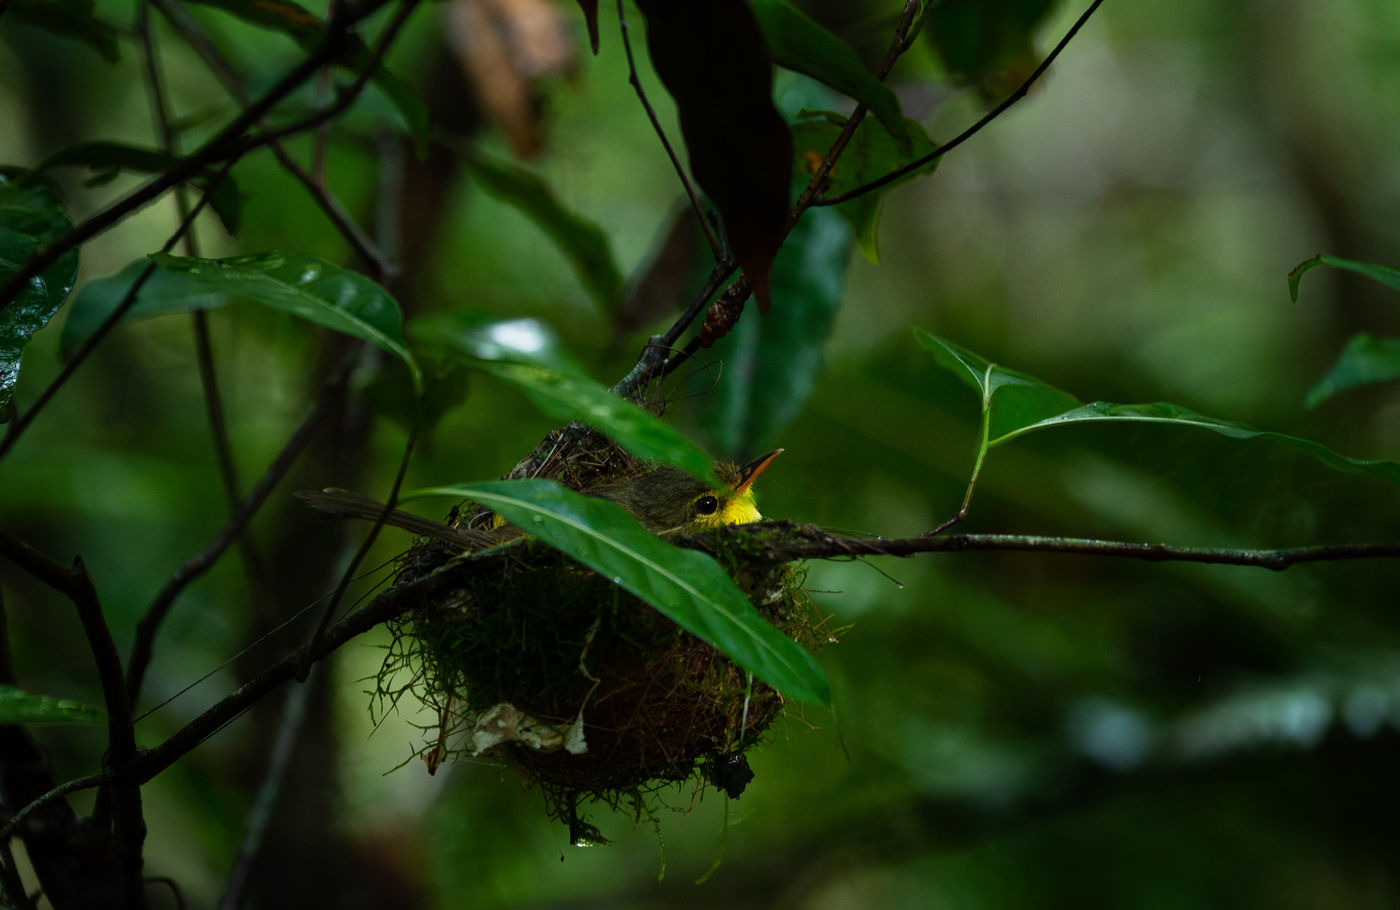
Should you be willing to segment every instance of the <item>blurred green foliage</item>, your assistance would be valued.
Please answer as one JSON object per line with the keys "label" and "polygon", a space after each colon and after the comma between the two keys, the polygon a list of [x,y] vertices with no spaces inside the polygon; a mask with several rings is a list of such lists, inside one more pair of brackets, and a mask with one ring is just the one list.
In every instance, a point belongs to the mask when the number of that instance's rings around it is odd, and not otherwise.
{"label": "blurred green foliage", "polygon": [[[391,773],[421,742],[410,706],[373,729],[366,708],[383,638],[355,640],[324,671],[255,875],[255,906],[614,907],[1394,907],[1399,901],[1396,762],[1400,759],[1400,561],[1314,563],[1282,572],[1029,553],[950,553],[908,559],[813,563],[807,584],[842,639],[817,655],[834,688],[830,711],[796,703],[753,762],[758,777],[739,800],[667,790],[651,818],[596,810],[614,848],[574,850],[532,794],[488,764],[459,763],[431,778],[415,763]],[[1107,4],[1026,99],[923,177],[883,197],[878,266],[858,255],[843,222],[820,210],[777,259],[774,314],[746,313],[735,335],[658,389],[673,424],[722,456],[788,449],[759,485],[764,514],[888,537],[919,535],[958,509],[978,445],[978,399],[915,342],[914,325],[1087,401],[1163,401],[1368,459],[1400,460],[1400,391],[1394,382],[1351,387],[1307,410],[1303,400],[1355,335],[1400,336],[1396,292],[1350,272],[1319,269],[1290,303],[1286,274],[1317,252],[1399,266],[1400,7],[1383,0],[1288,2]],[[441,131],[421,158],[394,101],[374,87],[323,137],[287,141],[298,162],[325,159],[324,182],[404,269],[395,293],[413,342],[415,322],[539,319],[594,379],[612,384],[697,288],[688,276],[642,331],[612,336],[614,274],[634,288],[670,225],[680,192],[636,101],[609,7],[601,53],[536,86],[545,150],[529,166],[557,227],[579,218],[571,247],[470,160],[503,159],[506,146],[462,85],[445,40],[453,4],[420,8],[388,58],[388,69],[428,101]],[[118,327],[0,464],[0,526],[62,562],[82,556],[123,654],[148,603],[177,566],[215,536],[229,512],[207,426],[188,314]],[[1167,426],[1093,423],[1020,438],[990,452],[964,529],[1256,548],[1397,539],[1400,490],[1380,477],[1338,472],[1296,449]],[[291,491],[341,485],[381,496],[391,484],[407,435],[366,396],[352,394],[252,525],[250,551],[230,554],[185,593],[161,630],[136,732],[152,746],[306,637],[291,621],[329,590],[364,528],[317,523]],[[0,165],[31,166],[81,141],[157,145],[129,4],[98,0],[99,27],[57,34],[16,2],[0,18]],[[191,905],[212,905],[223,887],[282,710],[280,692],[146,786],[148,874],[176,877]],[[905,114],[938,139],[957,134],[1082,12],[1075,5],[942,2],[890,79]],[[288,439],[348,341],[285,314],[241,303],[207,312],[234,458],[245,490]],[[516,388],[476,372],[408,466],[408,488],[484,481],[503,475],[555,425]],[[264,149],[233,167],[243,206],[236,238],[209,212],[197,222],[201,258],[289,251],[363,269],[301,185]],[[86,704],[102,703],[78,623],[66,601],[3,562],[0,580],[15,677],[21,689]],[[162,18],[152,15],[182,149],[194,148],[236,113],[236,106]],[[83,246],[76,295],[153,253],[179,222],[167,198]],[[297,47],[212,8],[189,8],[255,93],[300,59]],[[802,4],[870,62],[901,3]],[[38,729],[62,780],[94,771],[103,746],[95,726]],[[15,398],[23,410],[61,369],[59,317],[27,347]],[[138,185],[127,173],[99,185],[56,171],[64,211],[76,221]],[[678,135],[669,99],[643,61],[641,81],[670,135]],[[385,360],[366,354],[354,367],[353,389],[383,381]],[[386,529],[365,567],[381,566],[410,540]],[[580,256],[602,237],[613,261],[580,279]],[[555,3],[574,41],[587,46],[576,3]],[[308,107],[329,89],[313,85],[292,101]],[[796,292],[781,312],[783,269]]]}

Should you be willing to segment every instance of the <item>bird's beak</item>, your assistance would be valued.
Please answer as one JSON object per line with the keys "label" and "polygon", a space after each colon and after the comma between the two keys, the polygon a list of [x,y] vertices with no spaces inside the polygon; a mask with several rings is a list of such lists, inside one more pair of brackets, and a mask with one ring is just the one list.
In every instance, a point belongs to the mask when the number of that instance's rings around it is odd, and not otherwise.
{"label": "bird's beak", "polygon": [[735,493],[744,493],[753,482],[784,450],[780,448],[769,452],[741,466],[739,470],[740,479],[735,488]]}

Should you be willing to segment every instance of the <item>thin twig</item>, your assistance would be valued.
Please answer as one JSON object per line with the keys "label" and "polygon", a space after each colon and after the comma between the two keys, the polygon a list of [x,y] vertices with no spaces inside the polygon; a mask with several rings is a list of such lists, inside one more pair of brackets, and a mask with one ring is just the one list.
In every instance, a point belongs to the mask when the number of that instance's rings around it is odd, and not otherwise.
{"label": "thin twig", "polygon": [[316,402],[227,522],[204,548],[183,562],[152,601],[136,628],[127,670],[127,690],[133,704],[138,700],[144,676],[152,656],[154,640],[160,625],[178,596],[191,582],[207,571],[237,538],[302,452],[328,413],[332,402],[340,395],[351,372],[354,360],[347,356],[324,384]]}
{"label": "thin twig", "polygon": [[[391,282],[396,276],[396,267],[385,256],[370,237],[348,213],[333,192],[319,182],[289,154],[282,142],[270,142],[268,147],[281,166],[302,185],[330,222],[351,246],[369,270],[372,278],[381,283]],[[227,59],[209,39],[181,5],[170,0],[151,0],[200,56],[227,92],[245,107],[251,102],[242,82]]]}
{"label": "thin twig", "polygon": [[34,253],[0,289],[0,310],[9,304],[25,286],[63,255],[111,227],[174,187],[192,178],[217,161],[236,160],[251,151],[295,133],[302,132],[338,115],[354,100],[378,66],[382,54],[419,0],[404,0],[397,14],[386,26],[368,64],[336,102],[288,126],[245,138],[245,132],[258,123],[272,108],[314,74],[341,50],[352,25],[371,10],[372,5],[344,7],[353,11],[331,19],[321,44],[219,133],[194,152],[158,176],[82,222],[60,238]]}
{"label": "thin twig", "polygon": [[[89,645],[107,712],[108,747],[106,759],[112,768],[126,766],[136,755],[134,725],[120,660],[95,589],[81,559],[77,557],[70,566],[64,566],[8,532],[0,530],[0,552],[33,577],[68,598],[73,604]],[[146,828],[141,814],[140,783],[118,777],[113,788],[113,852],[118,880],[118,896],[131,906],[136,906],[140,892],[141,850]]]}
{"label": "thin twig", "polygon": [[401,489],[415,446],[418,429],[422,421],[416,408],[415,413],[394,480],[382,511],[345,569],[323,612],[320,620],[305,650],[305,658],[295,677],[299,683],[305,681],[312,665],[317,644],[325,633],[331,619],[339,608],[350,585],[355,578],[358,568],[385,525],[386,520],[395,509]]}
{"label": "thin twig", "polygon": [[[201,308],[190,313],[198,373],[217,464],[230,513],[237,509],[241,496],[241,486],[229,436],[208,326],[208,314]],[[155,43],[149,13],[150,5],[143,1],[139,4],[137,28],[143,47],[152,112],[163,150],[172,157],[179,154],[178,138],[171,126],[171,117],[165,89],[165,81]],[[190,207],[186,187],[182,185],[174,188],[173,194],[180,221],[191,224],[181,240],[185,255],[195,257],[200,255],[195,226],[190,218]],[[263,592],[261,564],[250,537],[241,534],[238,543],[247,580],[255,598]]]}
{"label": "thin twig", "polygon": [[683,166],[678,157],[645,93],[640,81],[630,41],[629,30],[623,0],[618,0],[617,5],[621,37],[629,67],[629,81],[634,89],[682,184],[690,204],[704,233],[714,258],[718,262],[724,259],[719,242],[713,232]]}
{"label": "thin twig", "polygon": [[[114,309],[80,346],[59,371],[57,375],[37,398],[35,403],[14,419],[0,444],[0,459],[4,458],[24,431],[95,349],[118,324],[135,304],[140,292],[155,270],[155,262],[148,262]],[[210,179],[201,197],[162,248],[162,252],[168,252],[190,228],[234,163],[230,160]]]}
{"label": "thin twig", "polygon": [[286,777],[293,753],[301,732],[311,689],[307,686],[296,686],[289,692],[266,772],[248,816],[240,846],[229,876],[228,882],[218,904],[219,910],[237,910],[242,904],[252,865],[260,850],[272,813]]}
{"label": "thin twig", "polygon": [[1021,551],[1138,559],[1158,562],[1169,561],[1256,567],[1279,571],[1305,562],[1400,558],[1400,541],[1326,545],[1276,549],[1209,548],[1110,540],[1013,534],[966,534],[889,539],[839,537],[814,526],[778,521],[728,527],[712,534],[673,541],[679,545],[712,551],[718,542],[728,535],[742,536],[761,549],[764,557],[775,561],[866,556],[908,556],[922,553],[976,551]]}
{"label": "thin twig", "polygon": [[1005,99],[976,122],[953,139],[926,155],[874,180],[839,195],[820,199],[813,204],[822,206],[838,204],[883,187],[909,174],[919,170],[958,146],[977,133],[1027,94],[1030,88],[1050,66],[1100,6],[1103,0],[1094,0],[1036,69]]}

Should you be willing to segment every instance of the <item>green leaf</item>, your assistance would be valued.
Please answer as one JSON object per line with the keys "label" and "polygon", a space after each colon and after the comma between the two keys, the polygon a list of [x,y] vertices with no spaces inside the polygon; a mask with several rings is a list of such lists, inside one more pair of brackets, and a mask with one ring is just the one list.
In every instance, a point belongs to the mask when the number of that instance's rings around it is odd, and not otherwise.
{"label": "green leaf", "polygon": [[[59,352],[62,357],[69,358],[124,300],[133,284],[145,270],[154,265],[147,259],[133,261],[118,274],[86,282],[78,291],[69,307],[59,340]],[[232,295],[213,289],[209,284],[181,273],[156,269],[142,286],[135,302],[122,317],[123,324],[172,313],[221,307],[235,299]]]}
{"label": "green leaf", "polygon": [[422,372],[401,336],[402,317],[396,302],[384,289],[363,275],[306,254],[276,251],[222,259],[201,259],[154,253],[149,257],[162,269],[202,282],[212,290],[240,296],[368,342],[400,358],[410,369],[415,389],[422,390]]}
{"label": "green leaf", "polygon": [[14,725],[56,723],[102,724],[106,721],[105,712],[87,705],[68,700],[29,694],[9,685],[0,685],[0,725]]}
{"label": "green leaf", "polygon": [[817,207],[806,212],[788,237],[775,261],[772,288],[776,305],[765,317],[740,319],[732,331],[712,349],[724,367],[718,385],[701,402],[701,420],[717,452],[745,460],[759,450],[760,444],[797,416],[806,402],[823,363],[823,350],[842,298],[852,242],[851,230],[837,213]]}
{"label": "green leaf", "polygon": [[473,154],[469,158],[473,175],[491,195],[515,207],[543,230],[568,260],[588,293],[603,310],[610,313],[616,310],[621,299],[623,280],[612,254],[607,236],[596,224],[575,214],[563,206],[539,176],[528,170],[492,160],[480,154]]}
{"label": "green leaf", "polygon": [[[252,25],[286,34],[305,50],[311,50],[320,43],[326,32],[326,23],[318,15],[290,0],[188,0],[195,3],[221,9]],[[374,58],[368,46],[357,36],[342,38],[344,49],[333,58],[331,63],[357,74],[373,66],[372,81],[396,107],[420,152],[426,147],[430,117],[427,107],[408,86]]]}
{"label": "green leaf", "polygon": [[1349,472],[1371,474],[1400,484],[1400,462],[1351,458],[1313,441],[1275,432],[1257,430],[1241,423],[1210,417],[1171,403],[1121,404],[1100,401],[1084,404],[1073,396],[1024,373],[1004,369],[960,347],[921,330],[915,330],[920,344],[934,355],[936,361],[982,392],[984,414],[990,409],[990,428],[985,446],[989,449],[1036,430],[1094,422],[1113,421],[1144,423],[1160,423],[1204,429],[1235,439],[1263,438],[1298,448],[1330,467]]}
{"label": "green leaf", "polygon": [[[825,196],[838,196],[894,171],[906,163],[936,151],[937,143],[930,139],[921,125],[911,119],[904,122],[909,142],[908,151],[900,153],[901,142],[876,121],[866,118],[856,129],[847,147],[831,172]],[[939,164],[937,159],[881,188],[835,206],[836,210],[850,221],[863,254],[873,263],[878,263],[878,219],[884,195],[890,190],[921,175],[931,174]],[[842,130],[847,118],[833,112],[819,112],[811,119],[796,123],[791,128],[797,165],[801,171],[810,174],[824,157]]]}
{"label": "green leaf", "polygon": [[1288,275],[1289,292],[1293,301],[1297,301],[1299,294],[1299,284],[1302,276],[1307,272],[1319,266],[1326,266],[1351,271],[1373,279],[1395,290],[1400,290],[1400,269],[1390,267],[1365,263],[1339,258],[1324,253],[1298,264]]}
{"label": "green leaf", "polygon": [[62,37],[75,39],[88,45],[109,63],[120,62],[120,52],[117,29],[94,15],[94,0],[16,0],[4,10],[7,23],[12,20]]}
{"label": "green leaf", "polygon": [[[70,166],[86,167],[99,172],[90,182],[105,182],[121,171],[141,173],[163,173],[183,161],[182,157],[159,150],[106,141],[81,142],[57,151],[36,166],[35,171],[44,172],[55,167]],[[231,235],[237,233],[241,215],[241,195],[235,181],[230,175],[207,167],[189,182],[199,189],[210,193],[209,205]]]}
{"label": "green leaf", "polygon": [[894,93],[866,69],[851,46],[784,0],[752,0],[751,5],[776,63],[786,68],[809,76],[866,105],[897,140],[904,154],[908,155],[910,136],[899,103]]}
{"label": "green leaf", "polygon": [[701,552],[674,547],[644,529],[627,511],[614,503],[572,492],[552,480],[535,479],[459,485],[424,490],[417,493],[470,499],[493,510],[534,537],[559,550],[647,602],[678,625],[719,649],[746,670],[793,698],[821,704],[829,704],[830,694],[825,675],[808,652],[761,617],[717,562]]}
{"label": "green leaf", "polygon": [[1304,406],[1311,410],[1342,391],[1360,386],[1380,383],[1400,379],[1400,338],[1375,338],[1364,332],[1353,337],[1327,375],[1308,391]]}
{"label": "green leaf", "polygon": [[710,483],[722,484],[715,475],[713,461],[704,451],[654,415],[612,393],[609,389],[584,376],[564,374],[535,364],[472,359],[468,365],[497,377],[523,390],[543,413],[561,419],[577,419],[603,433],[637,457],[675,466]]}
{"label": "green leaf", "polygon": [[580,376],[585,375],[585,370],[563,346],[556,332],[548,324],[533,318],[501,320],[483,312],[456,310],[413,319],[406,327],[407,334],[420,346],[431,349],[446,349],[481,360],[503,360],[522,363],[531,363],[563,373]]}
{"label": "green leaf", "polygon": [[[68,233],[74,227],[63,210],[54,187],[40,180],[27,179],[20,181],[0,172],[0,284],[9,281],[35,252]],[[57,311],[72,288],[78,271],[78,252],[71,249],[28,284],[0,310],[0,419],[7,419],[19,372],[23,350],[35,332],[43,328]]]}

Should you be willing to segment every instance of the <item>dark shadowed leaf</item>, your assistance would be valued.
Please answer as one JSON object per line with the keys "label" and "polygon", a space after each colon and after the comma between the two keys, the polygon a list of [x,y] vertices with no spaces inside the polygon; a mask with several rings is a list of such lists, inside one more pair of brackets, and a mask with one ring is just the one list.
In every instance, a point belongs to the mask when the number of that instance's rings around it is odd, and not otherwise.
{"label": "dark shadowed leaf", "polygon": [[494,196],[516,207],[546,233],[567,258],[590,296],[607,312],[613,312],[619,304],[622,292],[622,277],[613,257],[607,235],[594,223],[566,209],[537,174],[519,167],[495,161],[477,153],[470,156],[473,176]]}
{"label": "dark shadowed leaf", "polygon": [[842,296],[852,240],[850,230],[842,218],[829,209],[812,209],[805,213],[784,244],[775,262],[773,280],[774,311],[762,319],[742,319],[712,350],[722,363],[723,379],[701,402],[704,426],[717,451],[736,458],[751,457],[765,439],[769,440],[801,411],[822,365],[824,347]]}
{"label": "dark shadowed leaf", "polygon": [[[72,166],[86,167],[98,172],[93,181],[109,179],[120,171],[140,173],[163,173],[182,161],[181,157],[158,150],[105,141],[81,142],[60,150],[44,159],[34,170],[42,172],[55,167]],[[201,191],[214,187],[208,203],[230,234],[237,234],[241,211],[241,196],[233,177],[226,173],[221,175],[214,169],[206,169],[190,181]]]}
{"label": "dark shadowed leaf", "polygon": [[[866,117],[857,128],[850,142],[830,174],[825,196],[835,196],[856,188],[895,170],[907,162],[936,151],[938,145],[930,139],[921,125],[911,120],[904,121],[909,144],[907,155],[900,152],[900,141],[883,128],[883,124]],[[932,173],[939,163],[936,159],[924,167],[876,190],[834,207],[850,222],[863,254],[872,262],[878,262],[878,219],[884,196],[888,191],[919,176]],[[815,170],[839,134],[846,121],[844,115],[822,112],[792,126],[794,149],[798,167],[809,174]]]}
{"label": "dark shadowed leaf", "polygon": [[521,388],[544,414],[561,419],[576,419],[600,431],[637,457],[676,466],[699,478],[718,485],[720,481],[714,475],[712,459],[701,449],[655,415],[615,395],[604,386],[584,376],[564,374],[535,364],[500,361],[472,360],[467,364]]}
{"label": "dark shadowed leaf", "polygon": [[1344,259],[1326,254],[1321,254],[1299,264],[1288,275],[1289,292],[1293,300],[1297,301],[1299,294],[1299,283],[1304,274],[1314,268],[1324,266],[1350,271],[1373,279],[1395,290],[1400,290],[1400,269]]}
{"label": "dark shadowed leaf", "polygon": [[93,707],[74,701],[30,694],[9,685],[0,685],[0,725],[48,724],[61,723],[100,724],[105,722],[106,716],[104,712]]}
{"label": "dark shadowed leaf", "polygon": [[[7,419],[24,349],[34,333],[43,328],[60,307],[72,288],[78,270],[78,252],[72,249],[29,282],[11,301],[1,301],[0,318],[0,418]],[[17,273],[32,254],[68,232],[74,227],[64,212],[54,189],[42,180],[27,179],[20,181],[0,172],[0,284],[7,282]]]}
{"label": "dark shadowed leaf", "polygon": [[743,668],[793,698],[820,704],[829,703],[830,693],[824,673],[805,649],[778,631],[757,612],[718,563],[705,554],[671,546],[642,527],[627,511],[614,503],[573,492],[551,480],[536,479],[469,484],[415,491],[415,495],[439,495],[470,499],[497,512],[513,524],[599,573],[648,603],[684,629],[718,648]]}
{"label": "dark shadowed leaf", "polygon": [[577,0],[583,13],[589,36],[590,47],[593,54],[597,55],[600,43],[597,14],[598,6],[598,0]]}
{"label": "dark shadowed leaf", "polygon": [[120,61],[120,49],[117,29],[95,15],[93,0],[15,0],[3,9],[6,23],[14,22],[40,29],[61,37],[74,39],[86,44],[93,49],[106,61],[113,63]]}
{"label": "dark shadowed leaf", "polygon": [[892,135],[901,143],[904,155],[909,153],[906,122],[895,94],[868,71],[850,45],[784,0],[753,0],[752,6],[773,57],[780,66],[809,76],[866,105]]}
{"label": "dark shadowed leaf", "polygon": [[930,10],[921,33],[932,45],[947,67],[956,75],[974,82],[982,89],[984,96],[999,97],[1021,82],[1038,64],[1032,41],[1034,32],[1055,5],[1053,0],[944,0]]}
{"label": "dark shadowed leaf", "polygon": [[790,201],[791,137],[771,98],[772,59],[751,8],[742,0],[641,0],[638,5],[646,16],[648,49],[654,69],[675,101],[693,176],[719,210],[733,257],[743,271],[763,312],[769,311],[772,261],[781,243]]}
{"label": "dark shadowed leaf", "polygon": [[[318,15],[290,0],[188,0],[194,3],[221,9],[248,23],[285,34],[306,50],[314,49],[321,41],[326,31],[326,23]],[[355,74],[373,67],[372,81],[396,107],[414,141],[421,150],[426,146],[430,118],[427,107],[411,88],[381,64],[375,62],[369,47],[358,36],[352,35],[344,39],[344,49],[333,58],[333,63]]]}
{"label": "dark shadowed leaf", "polygon": [[1266,439],[1300,449],[1330,467],[1352,473],[1368,473],[1400,484],[1400,462],[1358,459],[1344,456],[1318,443],[1298,437],[1254,429],[1244,424],[1210,417],[1171,403],[1121,404],[1100,401],[1084,404],[1073,396],[1024,373],[1004,369],[959,346],[920,330],[915,330],[919,342],[941,364],[982,394],[984,415],[988,416],[989,430],[984,445],[989,449],[1036,430],[1093,422],[1116,421],[1169,424],[1177,427],[1206,429],[1234,439]]}
{"label": "dark shadowed leaf", "polygon": [[1304,403],[1307,408],[1312,409],[1341,392],[1353,388],[1400,379],[1400,338],[1376,338],[1364,332],[1353,337],[1329,372],[1307,392]]}
{"label": "dark shadowed leaf", "polygon": [[422,373],[401,337],[402,316],[397,304],[384,289],[363,275],[309,255],[286,252],[269,252],[223,259],[200,259],[156,253],[150,257],[159,267],[205,284],[209,289],[249,299],[373,344],[403,360],[412,374],[416,390],[422,387]]}

